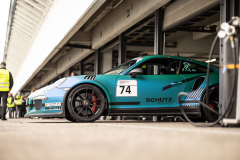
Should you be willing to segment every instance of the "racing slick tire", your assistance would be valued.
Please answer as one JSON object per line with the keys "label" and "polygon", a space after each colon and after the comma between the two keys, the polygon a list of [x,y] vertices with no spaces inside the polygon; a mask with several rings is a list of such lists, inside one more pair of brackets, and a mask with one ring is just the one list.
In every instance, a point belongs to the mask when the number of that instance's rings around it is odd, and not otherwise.
{"label": "racing slick tire", "polygon": [[77,122],[77,121],[73,119],[70,115],[68,115],[64,118],[67,119],[69,121],[73,122]]}
{"label": "racing slick tire", "polygon": [[68,97],[67,104],[68,109],[70,116],[71,117],[78,122],[93,122],[98,119],[102,116],[105,106],[105,99],[104,95],[100,89],[95,86],[89,84],[86,84],[78,86],[71,91]]}
{"label": "racing slick tire", "polygon": [[73,118],[72,117],[69,112],[67,107],[66,106],[65,113],[66,114],[65,119],[67,119],[69,121],[74,122],[78,122]]}
{"label": "racing slick tire", "polygon": [[[219,112],[219,106],[218,108],[219,100],[219,85],[215,85],[209,88],[209,107],[210,107],[218,112]],[[216,121],[218,119],[218,115],[214,113],[208,109],[204,107],[202,107],[202,117],[205,121],[212,122]],[[204,104],[206,101],[206,93],[205,93],[203,99]]]}

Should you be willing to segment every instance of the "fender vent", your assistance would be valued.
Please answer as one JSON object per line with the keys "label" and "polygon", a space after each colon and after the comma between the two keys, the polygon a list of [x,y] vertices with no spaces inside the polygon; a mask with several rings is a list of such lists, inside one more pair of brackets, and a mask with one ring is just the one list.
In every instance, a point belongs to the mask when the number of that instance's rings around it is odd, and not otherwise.
{"label": "fender vent", "polygon": [[96,75],[88,75],[84,77],[84,79],[95,80]]}
{"label": "fender vent", "polygon": [[201,86],[205,79],[205,77],[201,77],[197,79],[194,84],[191,90],[194,91],[196,90]]}
{"label": "fender vent", "polygon": [[192,99],[192,96],[194,100],[195,99],[200,100],[202,94],[205,88],[206,87],[199,87],[196,91],[192,91],[191,93],[191,91],[187,93],[191,96],[187,96],[183,99],[190,99],[188,100]]}

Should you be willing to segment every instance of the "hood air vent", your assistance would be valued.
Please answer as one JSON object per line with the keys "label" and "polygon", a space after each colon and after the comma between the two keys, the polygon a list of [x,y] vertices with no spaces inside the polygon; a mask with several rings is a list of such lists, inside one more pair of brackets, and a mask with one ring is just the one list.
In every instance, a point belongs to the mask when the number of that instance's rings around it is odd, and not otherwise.
{"label": "hood air vent", "polygon": [[84,79],[95,80],[96,75],[88,75],[84,77]]}

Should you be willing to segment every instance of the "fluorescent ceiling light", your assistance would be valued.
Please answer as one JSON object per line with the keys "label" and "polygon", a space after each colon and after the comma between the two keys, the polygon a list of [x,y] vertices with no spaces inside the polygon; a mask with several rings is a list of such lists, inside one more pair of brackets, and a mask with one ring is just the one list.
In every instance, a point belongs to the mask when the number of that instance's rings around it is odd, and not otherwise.
{"label": "fluorescent ceiling light", "polygon": [[216,61],[215,57],[214,59],[209,60],[205,61],[207,63]]}

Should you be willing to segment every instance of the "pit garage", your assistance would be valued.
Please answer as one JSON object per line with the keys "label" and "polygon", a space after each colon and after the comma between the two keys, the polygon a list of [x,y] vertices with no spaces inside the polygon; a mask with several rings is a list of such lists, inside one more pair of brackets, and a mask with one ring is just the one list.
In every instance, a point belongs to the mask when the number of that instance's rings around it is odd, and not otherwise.
{"label": "pit garage", "polygon": [[[96,51],[70,67],[68,70],[63,71],[60,75],[44,84],[42,86],[55,82],[56,78],[69,76],[72,71],[76,72],[77,75],[87,75],[96,73],[98,71],[99,74],[106,72],[106,71],[119,65],[119,60],[122,56],[118,54],[123,50],[124,54],[122,60],[124,62],[140,56],[154,55],[155,37],[156,36],[155,31],[158,26],[155,25],[156,21],[155,16],[156,12],[154,12],[145,18],[126,30],[119,36],[117,36],[105,44]],[[160,39],[165,42],[164,43],[160,54],[165,55],[185,57],[204,62],[208,60],[208,56],[212,40],[213,42],[214,37],[219,29],[220,23],[220,6],[218,2],[212,6],[207,6],[207,8],[203,8],[200,13],[194,13],[194,15],[189,18],[183,17],[183,21],[176,25],[173,25],[159,26],[163,28]],[[50,65],[56,62],[63,56],[68,54],[71,50],[72,52],[77,51],[82,52],[84,49],[91,48],[91,43],[86,42],[82,43],[76,40],[77,36],[83,36],[77,33],[57,55],[51,59],[51,63],[44,65],[46,66],[41,69],[44,70],[34,77],[37,78],[41,77],[44,71],[49,72],[47,71],[55,68]],[[172,11],[168,11],[169,6],[179,5],[174,1],[166,5],[165,14],[162,18],[164,23],[156,25],[163,25],[166,20],[164,19],[172,18],[167,16]],[[213,60],[212,64],[219,66],[219,49],[217,46],[213,53]],[[31,82],[26,88],[34,88]],[[99,66],[96,70],[96,60],[97,61]],[[71,62],[71,56],[67,59]],[[28,89],[23,89],[24,93]],[[111,63],[104,63],[106,62],[113,62]],[[96,55],[97,51],[99,55]]]}
{"label": "pit garage", "polygon": [[[139,56],[154,55],[154,50],[157,47],[156,40],[160,39],[160,41],[165,43],[162,47],[158,46],[159,54],[162,55],[166,55],[186,57],[202,61],[207,61],[211,43],[216,32],[219,28],[220,22],[220,6],[218,1],[199,7],[199,11],[191,13],[190,11],[181,17],[178,17],[175,22],[168,23],[168,20],[180,13],[176,12],[173,16],[171,12],[178,6],[182,4],[182,7],[189,8],[193,7],[198,3],[189,3],[189,6],[185,6],[180,2],[170,1],[164,5],[164,8],[159,9],[157,13],[153,12],[123,31],[119,36],[115,36],[111,39],[108,39],[105,44],[104,44],[95,51],[90,51],[87,55],[83,58],[81,57],[79,61],[75,63],[71,62],[73,57],[66,55],[80,53],[87,49],[91,49],[93,33],[89,31],[93,24],[91,24],[90,20],[94,20],[94,16],[83,26],[83,31],[79,31],[66,43],[64,45],[32,79],[40,80],[42,76],[49,73],[57,68],[57,73],[50,77],[40,84],[35,84],[34,80],[30,83],[26,84],[25,90],[23,87],[22,91],[29,93],[30,89],[37,88],[53,83],[56,79],[68,76],[73,71],[75,71],[77,75],[84,75],[97,73],[103,73],[110,69],[115,67],[124,62]],[[214,51],[213,59],[217,59],[213,64],[217,65],[219,61],[218,46]],[[67,68],[55,63],[60,63],[63,65],[66,60],[71,61],[67,64]],[[131,16],[131,6],[133,10],[133,4],[131,4],[129,12],[127,18]],[[155,31],[162,28],[161,33],[155,34]],[[119,55],[119,52],[123,52],[125,55]],[[99,31],[100,38],[103,31]],[[97,60],[99,67],[95,66]],[[159,14],[157,20],[155,14]],[[112,64],[108,63],[104,63],[106,62],[112,61]],[[58,69],[60,66],[64,69]],[[86,26],[89,22],[90,26]],[[121,62],[118,61],[122,57]],[[64,58],[64,62],[60,60]],[[97,51],[99,55],[96,55]],[[161,19],[163,22],[160,23]],[[192,48],[186,47],[191,46]]]}
{"label": "pit garage", "polygon": [[[20,159],[63,159],[67,158],[76,159],[80,157],[87,159],[105,159],[111,157],[118,159],[128,158],[135,159],[173,159],[177,158],[190,159],[194,156],[197,159],[238,159],[240,114],[238,66],[239,27],[240,5],[239,0],[137,0],[95,0],[87,2],[70,0],[70,2],[53,0],[11,0],[10,10],[4,58],[15,80],[15,84],[11,91],[15,95],[20,91],[23,96],[28,96],[28,112],[23,119],[12,119],[1,124],[5,131],[0,138],[8,149],[13,143],[4,139],[3,135],[8,135],[16,141],[16,149],[24,143],[23,151],[32,152],[27,155],[18,152]],[[34,142],[47,154],[41,154],[37,148],[32,146],[33,140],[37,137]],[[10,130],[15,130],[26,137],[21,140]],[[161,85],[156,82],[156,78],[161,79]],[[2,153],[7,150],[2,146]],[[16,54],[19,49],[22,55]],[[7,160],[9,155],[3,154]],[[124,69],[124,63],[129,67]],[[18,61],[15,57],[22,57]]]}

